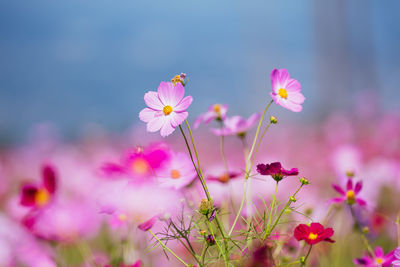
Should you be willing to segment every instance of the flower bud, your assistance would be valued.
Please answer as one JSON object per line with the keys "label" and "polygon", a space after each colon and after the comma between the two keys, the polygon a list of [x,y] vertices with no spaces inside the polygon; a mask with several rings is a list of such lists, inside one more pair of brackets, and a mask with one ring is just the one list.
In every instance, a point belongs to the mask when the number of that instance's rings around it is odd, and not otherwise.
{"label": "flower bud", "polygon": [[270,118],[270,122],[273,124],[277,124],[278,122],[277,118],[275,116],[271,116]]}
{"label": "flower bud", "polygon": [[200,203],[199,208],[199,212],[204,215],[207,215],[211,213],[213,209],[213,204],[211,200],[208,200],[203,198]]}
{"label": "flower bud", "polygon": [[206,237],[206,242],[211,246],[215,245],[215,239],[214,238],[211,234]]}
{"label": "flower bud", "polygon": [[346,171],[346,175],[348,178],[352,178],[356,175],[355,174],[354,170],[350,170]]}
{"label": "flower bud", "polygon": [[300,260],[299,258],[301,264],[303,264],[301,265],[305,264],[305,258],[303,255],[301,258],[300,256]]}
{"label": "flower bud", "polygon": [[296,202],[297,201],[295,197],[294,196],[290,196],[290,201],[292,202]]}
{"label": "flower bud", "polygon": [[305,177],[301,177],[299,180],[301,184],[306,185],[310,184],[309,183],[309,182]]}
{"label": "flower bud", "polygon": [[362,228],[362,231],[364,234],[368,234],[370,231],[369,227],[366,226]]}

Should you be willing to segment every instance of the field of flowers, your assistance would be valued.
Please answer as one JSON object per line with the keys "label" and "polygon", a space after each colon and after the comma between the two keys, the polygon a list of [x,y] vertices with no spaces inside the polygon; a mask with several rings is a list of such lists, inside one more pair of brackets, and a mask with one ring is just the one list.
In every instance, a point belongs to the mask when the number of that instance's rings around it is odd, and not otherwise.
{"label": "field of flowers", "polygon": [[280,119],[280,111],[287,108],[301,118],[302,107],[308,103],[301,91],[300,81],[292,78],[286,69],[273,69],[264,94],[257,97],[265,99],[265,110],[255,110],[250,117],[241,117],[221,101],[208,108],[198,117],[190,115],[190,107],[198,103],[190,96],[190,82],[185,73],[172,77],[161,77],[159,87],[144,93],[143,108],[137,119],[146,129],[140,127],[129,133],[113,136],[93,133],[73,142],[62,141],[44,129],[26,144],[1,149],[0,155],[0,266],[30,266],[39,267],[62,266],[322,266],[400,266],[400,200],[400,115],[381,111],[376,97],[367,93],[355,99],[352,112],[334,112],[317,123],[304,121],[290,124]]}

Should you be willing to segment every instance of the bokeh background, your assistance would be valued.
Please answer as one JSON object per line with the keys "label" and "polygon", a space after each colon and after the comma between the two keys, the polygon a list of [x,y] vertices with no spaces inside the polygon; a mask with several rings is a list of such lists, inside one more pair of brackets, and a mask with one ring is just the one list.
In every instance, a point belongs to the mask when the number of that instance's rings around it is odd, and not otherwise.
{"label": "bokeh background", "polygon": [[313,0],[301,1],[209,1],[163,1],[78,1],[53,1],[49,0],[27,1],[2,0],[0,4],[0,143],[4,145],[25,140],[33,128],[42,123],[51,123],[67,138],[78,138],[88,125],[98,125],[111,132],[124,131],[139,122],[137,114],[144,107],[143,98],[144,91],[155,90],[161,80],[168,80],[177,73],[186,72],[190,79],[188,90],[196,100],[190,108],[191,119],[216,101],[228,103],[237,114],[246,115],[263,108],[269,99],[270,84],[269,73],[275,67],[288,69],[293,77],[301,81],[306,99],[302,116],[282,110],[280,116],[293,120],[320,121],[333,110],[351,110],[355,99],[366,96],[360,93],[368,89],[382,109],[391,111],[399,108],[400,58],[400,17],[398,13],[400,1],[348,0],[328,1]]}

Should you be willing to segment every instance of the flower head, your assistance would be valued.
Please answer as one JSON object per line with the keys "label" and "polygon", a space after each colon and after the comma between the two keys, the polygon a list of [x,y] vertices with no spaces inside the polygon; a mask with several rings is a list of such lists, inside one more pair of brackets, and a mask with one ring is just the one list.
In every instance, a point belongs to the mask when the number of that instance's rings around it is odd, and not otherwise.
{"label": "flower head", "polygon": [[186,110],[190,105],[193,99],[191,96],[184,97],[185,90],[181,82],[175,84],[168,82],[161,82],[157,92],[151,91],[147,92],[144,97],[145,102],[149,108],[144,108],[139,114],[139,118],[143,121],[147,123],[147,131],[152,132],[160,131],[161,136],[165,137],[171,134],[175,129],[178,126],[187,118],[188,114]]}
{"label": "flower head", "polygon": [[301,87],[300,83],[296,80],[291,78],[287,70],[285,69],[274,69],[271,74],[271,79],[272,89],[271,96],[276,104],[280,105],[285,108],[295,112],[301,112],[302,108],[301,104],[304,102],[305,98],[301,92]]}
{"label": "flower head", "polygon": [[209,175],[206,180],[217,181],[224,184],[228,183],[231,179],[237,178],[242,173],[238,172],[228,172],[230,173],[224,172],[224,173],[218,176]]}
{"label": "flower head", "polygon": [[215,104],[211,106],[210,106],[208,110],[197,118],[194,123],[194,128],[198,128],[201,123],[207,124],[214,120],[224,121],[226,117],[226,114],[228,110],[228,105],[220,104]]}
{"label": "flower head", "polygon": [[319,223],[311,223],[311,225],[309,226],[305,224],[301,224],[296,227],[294,231],[294,236],[298,241],[303,240],[308,244],[313,245],[323,241],[332,242],[330,243],[336,242],[330,238],[334,233],[333,229],[331,228],[325,228]]}
{"label": "flower head", "polygon": [[235,116],[228,118],[225,119],[224,123],[224,127],[219,129],[211,129],[211,130],[215,135],[219,136],[236,135],[240,136],[244,136],[246,132],[254,126],[259,118],[260,118],[260,113],[256,113],[251,115],[248,119],[245,119],[239,116]]}
{"label": "flower head", "polygon": [[298,170],[297,168],[293,168],[289,170],[284,169],[281,164],[280,162],[274,162],[270,164],[258,164],[257,167],[257,172],[261,174],[262,175],[270,175],[274,180],[278,182],[287,176],[295,176],[299,174]]}
{"label": "flower head", "polygon": [[354,260],[354,263],[358,265],[370,267],[390,267],[392,263],[395,259],[394,252],[392,251],[385,255],[383,249],[380,247],[376,247],[375,251],[373,256],[369,254],[365,254],[362,258],[358,258]]}
{"label": "flower head", "polygon": [[166,162],[165,167],[161,168],[161,170],[156,173],[158,179],[157,179],[161,186],[166,187],[174,188],[176,189],[180,189],[186,186],[192,182],[196,178],[197,174],[191,161],[188,155],[184,153],[180,152],[178,153],[171,153],[171,157],[169,161]]}
{"label": "flower head", "polygon": [[346,187],[346,191],[339,186],[335,184],[332,184],[332,187],[342,196],[340,197],[331,199],[330,202],[334,203],[338,203],[345,202],[349,205],[352,205],[356,203],[360,205],[361,206],[365,206],[366,204],[365,200],[362,199],[357,196],[361,190],[362,188],[362,181],[358,181],[354,187],[353,188],[353,183],[352,179],[348,179]]}
{"label": "flower head", "polygon": [[42,170],[42,185],[28,184],[24,185],[22,188],[20,203],[21,205],[29,207],[44,207],[49,203],[57,189],[57,179],[55,169],[50,165],[43,165]]}

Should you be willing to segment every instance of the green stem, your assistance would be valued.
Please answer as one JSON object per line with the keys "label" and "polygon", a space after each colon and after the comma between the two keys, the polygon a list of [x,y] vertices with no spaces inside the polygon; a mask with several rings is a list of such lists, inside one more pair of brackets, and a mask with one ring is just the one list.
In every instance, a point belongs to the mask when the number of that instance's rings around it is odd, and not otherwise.
{"label": "green stem", "polygon": [[[250,165],[250,163],[256,142],[258,138],[258,136],[264,117],[267,111],[273,102],[273,100],[271,100],[264,110],[260,119],[252,145],[251,149],[248,155],[246,160],[245,173],[245,177],[244,192],[242,196],[242,199],[241,204],[239,210],[238,210],[233,224],[229,232],[229,236],[231,235],[240,215],[243,208],[246,197],[247,185],[247,181],[249,178],[252,165]],[[257,155],[254,155],[254,159],[255,157]]]}
{"label": "green stem", "polygon": [[178,256],[169,248],[150,230],[147,231],[160,243],[160,244],[163,248],[164,249],[168,251],[174,256],[182,263],[186,266],[190,266]]}
{"label": "green stem", "polygon": [[210,230],[211,234],[215,241],[222,256],[223,257],[225,266],[229,266],[227,264],[227,261],[226,256],[224,252],[219,244],[218,240],[217,240],[212,228],[212,226],[208,220],[206,220],[207,223]]}
{"label": "green stem", "polygon": [[350,204],[349,206],[350,210],[357,229],[360,231],[361,237],[363,241],[364,245],[373,258],[375,258],[375,254],[372,248],[369,243],[368,239],[366,237],[364,232],[363,231],[361,226],[356,217],[352,206]]}
{"label": "green stem", "polygon": [[276,198],[279,182],[276,182],[276,185],[272,201],[270,209],[270,213],[269,214],[267,228],[266,233],[264,237],[265,240],[266,237],[268,232],[270,232],[269,229],[270,226],[272,221],[272,214],[275,207]]}
{"label": "green stem", "polygon": [[305,266],[306,264],[306,262],[310,254],[312,249],[312,245],[310,245],[309,249],[307,253],[307,254],[302,262],[301,261],[301,266]]}
{"label": "green stem", "polygon": [[[290,205],[292,203],[292,199],[291,201],[290,197],[288,201],[282,210],[281,211],[277,218],[270,229],[267,230],[269,231],[266,231],[263,240],[264,240],[271,234],[274,228],[275,228],[279,221],[281,217],[286,210]],[[296,195],[300,190],[303,186],[305,184],[301,184],[301,185],[297,190],[292,196],[295,197]],[[268,227],[269,229],[269,225],[268,223]]]}
{"label": "green stem", "polygon": [[[224,150],[225,144],[224,139],[224,135],[221,135],[220,138],[220,152],[223,163],[225,168],[226,174],[227,175],[229,175],[229,169],[227,159],[225,153],[225,148]],[[221,120],[220,123],[221,129],[223,126],[223,124]]]}

